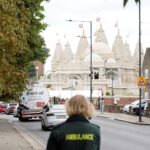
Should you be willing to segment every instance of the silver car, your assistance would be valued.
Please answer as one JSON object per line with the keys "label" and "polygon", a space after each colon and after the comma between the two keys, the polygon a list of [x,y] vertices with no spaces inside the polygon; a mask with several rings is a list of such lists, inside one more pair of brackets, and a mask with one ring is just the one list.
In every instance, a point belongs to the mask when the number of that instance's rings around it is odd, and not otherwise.
{"label": "silver car", "polygon": [[131,107],[132,107],[138,104],[139,104],[139,100],[135,100],[137,101],[133,101],[132,103],[128,104],[123,107],[123,112],[125,113],[129,113],[130,106]]}
{"label": "silver car", "polygon": [[[138,99],[138,103],[134,105],[132,105],[132,113],[138,115],[139,115],[140,112],[139,107],[139,101]],[[141,115],[144,115],[144,108],[147,102],[150,102],[150,99],[141,99]]]}
{"label": "silver car", "polygon": [[65,105],[61,104],[55,104],[57,105],[49,106],[48,109],[46,109],[45,113],[44,111],[41,117],[41,126],[42,130],[46,130],[54,128],[52,127],[63,122],[68,118],[66,117],[68,117],[66,112]]}

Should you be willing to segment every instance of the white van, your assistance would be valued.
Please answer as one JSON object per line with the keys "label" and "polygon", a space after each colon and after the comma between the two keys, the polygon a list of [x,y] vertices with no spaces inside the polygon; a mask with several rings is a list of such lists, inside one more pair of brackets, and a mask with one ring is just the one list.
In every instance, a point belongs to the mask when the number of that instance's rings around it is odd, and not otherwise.
{"label": "white van", "polygon": [[40,117],[43,112],[43,106],[44,106],[48,103],[49,99],[49,93],[47,88],[43,86],[37,84],[36,86],[36,84],[32,86],[31,87],[24,91],[20,99],[21,99],[21,104],[19,104],[18,111],[19,109],[18,113],[18,117],[20,121],[26,121],[31,118],[40,118]]}

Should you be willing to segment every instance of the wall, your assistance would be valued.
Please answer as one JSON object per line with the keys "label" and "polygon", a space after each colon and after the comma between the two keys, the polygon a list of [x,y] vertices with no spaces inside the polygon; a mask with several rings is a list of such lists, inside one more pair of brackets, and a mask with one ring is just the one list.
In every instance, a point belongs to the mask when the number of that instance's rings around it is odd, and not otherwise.
{"label": "wall", "polygon": [[143,63],[142,70],[144,73],[145,69],[148,69],[149,72],[147,81],[147,85],[145,89],[143,91],[145,92],[143,93],[148,92],[148,98],[150,98],[150,48],[147,48],[145,54]]}

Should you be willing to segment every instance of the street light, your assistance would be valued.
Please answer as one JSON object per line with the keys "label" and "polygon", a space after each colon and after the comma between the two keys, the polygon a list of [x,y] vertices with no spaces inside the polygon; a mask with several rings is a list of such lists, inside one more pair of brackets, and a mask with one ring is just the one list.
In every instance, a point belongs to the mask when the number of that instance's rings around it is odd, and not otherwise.
{"label": "street light", "polygon": [[90,81],[90,102],[94,101],[92,99],[92,89],[93,91],[92,86],[93,73],[92,60],[92,21],[87,21],[83,20],[85,21],[81,20],[83,21],[79,20],[72,20],[70,19],[65,21],[74,22],[86,22],[90,24],[90,75],[89,73]]}
{"label": "street light", "polygon": [[[139,0],[139,77],[141,77],[141,0]],[[143,121],[142,120],[141,113],[141,102],[142,90],[143,89],[139,88],[139,122]]]}

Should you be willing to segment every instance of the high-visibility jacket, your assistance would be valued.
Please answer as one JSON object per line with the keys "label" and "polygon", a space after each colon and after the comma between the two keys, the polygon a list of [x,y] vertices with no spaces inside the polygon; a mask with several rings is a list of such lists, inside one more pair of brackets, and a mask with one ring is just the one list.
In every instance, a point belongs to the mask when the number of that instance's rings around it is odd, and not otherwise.
{"label": "high-visibility jacket", "polygon": [[76,115],[69,117],[65,122],[53,128],[47,143],[47,150],[100,150],[101,137],[100,136],[100,127],[96,125],[89,122],[85,117],[77,115]]}

